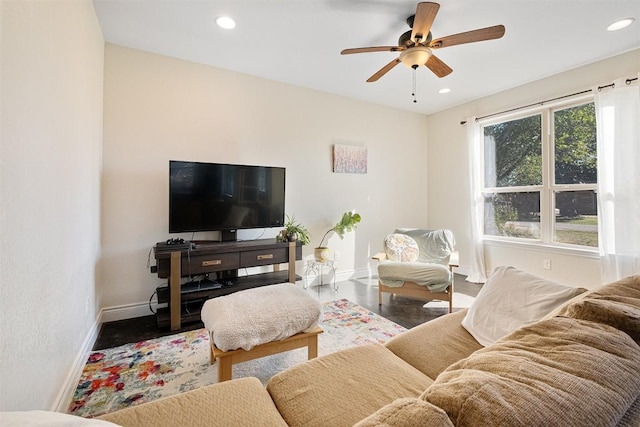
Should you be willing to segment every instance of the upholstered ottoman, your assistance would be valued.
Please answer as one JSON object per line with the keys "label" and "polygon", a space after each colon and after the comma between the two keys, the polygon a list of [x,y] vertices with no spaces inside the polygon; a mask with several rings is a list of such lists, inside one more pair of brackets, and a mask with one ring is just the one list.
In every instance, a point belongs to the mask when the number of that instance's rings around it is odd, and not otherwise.
{"label": "upholstered ottoman", "polygon": [[323,308],[320,302],[292,284],[284,283],[245,290],[206,301],[202,308],[201,317],[210,337],[211,347],[211,363],[218,362],[218,381],[224,381],[232,379],[232,365],[262,357],[302,347],[308,347],[308,359],[317,357],[317,336],[323,330],[318,326]]}

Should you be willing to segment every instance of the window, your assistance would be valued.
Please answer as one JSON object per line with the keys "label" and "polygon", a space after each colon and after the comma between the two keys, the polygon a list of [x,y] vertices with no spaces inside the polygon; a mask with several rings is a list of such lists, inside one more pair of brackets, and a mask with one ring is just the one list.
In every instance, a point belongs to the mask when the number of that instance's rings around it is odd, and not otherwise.
{"label": "window", "polygon": [[487,237],[557,245],[575,245],[592,248],[598,247],[596,122],[594,103],[582,103],[540,108],[533,112],[507,120],[503,118],[483,123],[484,182],[482,190],[484,197],[484,235]]}

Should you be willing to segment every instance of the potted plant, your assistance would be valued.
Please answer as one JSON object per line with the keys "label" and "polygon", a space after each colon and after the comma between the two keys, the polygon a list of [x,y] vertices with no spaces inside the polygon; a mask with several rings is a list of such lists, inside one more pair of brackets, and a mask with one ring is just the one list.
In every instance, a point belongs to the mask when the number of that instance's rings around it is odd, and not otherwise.
{"label": "potted plant", "polygon": [[286,238],[286,241],[293,241],[300,240],[304,244],[308,244],[310,241],[310,237],[309,232],[301,223],[297,222],[294,215],[290,216],[286,214],[286,221],[284,225],[285,228],[282,232],[282,239]]}
{"label": "potted plant", "polygon": [[342,240],[345,233],[355,230],[358,224],[361,220],[361,216],[354,211],[348,211],[343,214],[339,222],[325,233],[318,247],[314,248],[314,254],[316,261],[325,262],[329,260],[329,248],[324,246],[323,245],[325,239],[331,232],[335,232]]}

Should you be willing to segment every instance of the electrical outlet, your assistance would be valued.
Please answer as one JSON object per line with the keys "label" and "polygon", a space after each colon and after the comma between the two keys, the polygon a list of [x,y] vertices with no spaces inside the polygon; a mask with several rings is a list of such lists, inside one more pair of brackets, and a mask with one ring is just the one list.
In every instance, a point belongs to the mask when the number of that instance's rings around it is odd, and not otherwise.
{"label": "electrical outlet", "polygon": [[335,251],[334,254],[334,259],[335,261],[339,261],[341,258],[341,253],[339,251]]}
{"label": "electrical outlet", "polygon": [[547,270],[551,270],[551,260],[547,259],[544,259],[543,262],[543,269]]}

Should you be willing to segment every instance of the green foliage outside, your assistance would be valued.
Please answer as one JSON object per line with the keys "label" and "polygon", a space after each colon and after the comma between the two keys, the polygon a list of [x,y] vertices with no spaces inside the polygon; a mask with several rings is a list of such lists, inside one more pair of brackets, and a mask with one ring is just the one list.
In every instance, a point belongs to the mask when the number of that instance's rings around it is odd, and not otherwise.
{"label": "green foliage outside", "polygon": [[[484,127],[485,148],[485,187],[502,187],[536,185],[542,184],[542,159],[541,114],[519,119]],[[495,155],[495,161],[490,161],[492,155]]]}
{"label": "green foliage outside", "polygon": [[[542,118],[540,114],[484,127],[485,149],[485,187],[501,187],[535,185],[542,185]],[[575,107],[559,110],[554,113],[555,167],[555,180],[557,184],[595,183],[597,178],[597,162],[595,108],[593,102]],[[496,161],[489,161],[494,154]]]}
{"label": "green foliage outside", "polygon": [[554,118],[555,160],[555,180],[557,184],[597,183],[597,156],[595,104],[591,103],[563,110],[555,111]]}
{"label": "green foliage outside", "polygon": [[[485,153],[485,188],[541,185],[543,181],[542,148],[542,114],[531,116],[484,127]],[[553,147],[555,184],[593,184],[597,182],[597,156],[595,108],[593,102],[556,111],[553,114]],[[555,218],[558,223],[579,225],[568,229],[556,230],[555,241],[586,246],[597,246],[597,214],[595,206],[595,193],[588,191],[557,192],[556,206],[560,212]],[[539,196],[537,207],[533,198],[527,196],[527,192],[496,193],[487,201],[491,206],[486,222],[487,234],[527,238],[537,238],[526,228],[525,223],[539,222]],[[580,225],[594,227],[586,230]]]}

